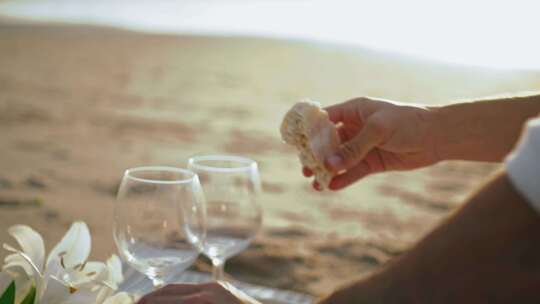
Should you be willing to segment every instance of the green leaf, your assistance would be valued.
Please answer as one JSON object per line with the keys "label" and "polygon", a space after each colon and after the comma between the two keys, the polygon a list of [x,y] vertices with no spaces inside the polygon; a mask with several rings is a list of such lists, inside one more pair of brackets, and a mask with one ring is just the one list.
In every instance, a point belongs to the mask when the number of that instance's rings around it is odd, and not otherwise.
{"label": "green leaf", "polygon": [[15,300],[15,281],[12,281],[10,285],[8,287],[0,297],[0,304],[14,304]]}
{"label": "green leaf", "polygon": [[36,296],[36,289],[33,285],[23,300],[20,304],[34,304],[34,303]]}

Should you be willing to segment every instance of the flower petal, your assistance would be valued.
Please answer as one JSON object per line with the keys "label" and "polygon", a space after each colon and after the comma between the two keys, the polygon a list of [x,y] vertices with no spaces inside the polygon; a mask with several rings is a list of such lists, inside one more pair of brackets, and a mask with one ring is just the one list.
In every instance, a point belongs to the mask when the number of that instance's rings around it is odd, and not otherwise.
{"label": "flower petal", "polygon": [[117,255],[113,254],[107,261],[107,266],[109,273],[109,278],[110,282],[115,284],[116,285],[120,284],[124,279],[122,272],[122,263],[120,259]]}
{"label": "flower petal", "polygon": [[[4,243],[4,248],[10,251],[15,250],[16,253],[9,255],[5,259],[6,263],[3,267],[3,271],[9,271],[16,280],[16,302],[20,302],[32,285],[36,285],[36,292],[40,292],[44,281],[41,273],[26,254],[21,251],[17,251],[12,247]],[[39,298],[40,293],[37,294]]]}
{"label": "flower petal", "polygon": [[70,296],[70,291],[68,287],[67,287],[61,282],[50,277],[46,277],[46,288],[43,290],[41,295],[38,294],[39,299],[39,303],[61,303]]}
{"label": "flower petal", "polygon": [[15,303],[21,303],[22,301],[26,296],[34,285],[33,280],[22,280],[18,279],[20,280],[16,280],[15,284],[16,284],[16,299]]}
{"label": "flower petal", "polygon": [[[96,301],[97,291],[93,291],[85,289],[83,290],[79,290],[73,293],[68,295],[68,297],[61,302],[57,302],[60,304],[85,304],[96,303]],[[48,302],[42,302],[45,303],[50,303]],[[52,301],[51,304],[53,303]]]}
{"label": "flower petal", "polygon": [[101,304],[114,294],[115,290],[107,286],[104,286],[99,289],[95,304]]}
{"label": "flower petal", "polygon": [[43,239],[40,234],[28,226],[24,225],[16,225],[9,228],[8,231],[16,240],[20,246],[22,250],[32,261],[38,268],[41,272],[43,269],[43,265],[45,257],[45,248]]}
{"label": "flower petal", "polygon": [[9,285],[14,279],[8,274],[7,273],[2,271],[1,273],[0,271],[0,294],[4,294],[3,293]]}
{"label": "flower petal", "polygon": [[[41,279],[42,274],[40,270],[34,263],[27,254],[23,252],[18,250],[7,244],[3,244],[3,248],[9,251],[14,252],[14,254],[19,255],[22,260],[14,257],[14,255],[9,255],[6,259],[14,266],[18,266],[23,267],[29,276],[33,277],[37,280]],[[32,271],[28,271],[24,264],[29,265]],[[3,269],[11,268],[11,265],[9,264],[5,265]],[[26,263],[23,263],[23,259]]]}
{"label": "flower petal", "polygon": [[130,304],[134,303],[134,299],[128,294],[125,292],[121,292],[107,299],[103,304]]}
{"label": "flower petal", "polygon": [[[58,258],[55,258],[48,262],[43,275],[43,280],[37,282],[36,287],[38,298],[40,298],[48,287],[49,282],[51,282],[53,277],[56,278],[61,278],[65,274],[66,270],[62,267]],[[63,282],[59,282],[64,286]],[[57,285],[58,281],[54,284]]]}
{"label": "flower petal", "polygon": [[26,275],[30,277],[34,274],[32,266],[22,257],[18,253],[14,253],[5,257],[4,261],[4,265],[1,270],[13,270],[13,269],[18,267],[22,268]]}
{"label": "flower petal", "polygon": [[[33,279],[27,275],[26,271],[21,267],[11,267],[1,272],[0,275],[1,277],[0,282],[6,278],[5,276],[9,277],[9,281],[15,281],[16,291],[16,303],[19,303],[20,301],[26,294],[30,288],[34,283]],[[2,293],[2,289],[5,289],[7,286],[2,287],[2,283],[0,283],[0,294]]]}
{"label": "flower petal", "polygon": [[47,260],[47,266],[55,257],[61,257],[62,261],[62,265],[66,268],[70,268],[85,262],[90,254],[91,246],[91,239],[89,230],[87,226],[84,222],[74,222],[66,234],[50,253]]}
{"label": "flower petal", "polygon": [[72,286],[76,288],[88,288],[96,284],[97,278],[105,278],[107,275],[107,269],[105,264],[101,262],[89,262],[85,264],[83,269],[79,267],[75,269],[71,269],[67,271],[67,276],[64,276],[64,280],[68,282]]}

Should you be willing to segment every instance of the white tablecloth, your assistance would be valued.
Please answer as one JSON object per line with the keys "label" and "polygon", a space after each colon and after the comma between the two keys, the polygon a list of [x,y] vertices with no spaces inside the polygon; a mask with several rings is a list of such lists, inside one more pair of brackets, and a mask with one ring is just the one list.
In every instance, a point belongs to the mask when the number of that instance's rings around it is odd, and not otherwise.
{"label": "white tablecloth", "polygon": [[[247,294],[265,303],[280,304],[313,304],[313,297],[301,293],[260,286],[238,281],[231,281],[232,284]],[[124,263],[124,274],[125,280],[119,289],[132,293],[144,294],[152,290],[152,285],[150,280]],[[183,271],[185,272],[176,273],[166,278],[166,283],[201,283],[211,281],[211,275],[192,271]]]}

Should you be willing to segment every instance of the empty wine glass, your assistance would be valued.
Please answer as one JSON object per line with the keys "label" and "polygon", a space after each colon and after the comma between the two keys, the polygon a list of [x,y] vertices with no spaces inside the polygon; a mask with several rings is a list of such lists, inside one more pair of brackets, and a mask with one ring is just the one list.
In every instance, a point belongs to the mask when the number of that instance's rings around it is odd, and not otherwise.
{"label": "empty wine glass", "polygon": [[207,213],[206,222],[206,240],[203,247],[203,252],[211,259],[213,266],[213,280],[224,280],[224,265],[226,260],[247,248],[261,226],[262,222],[262,211],[258,203],[261,186],[257,163],[250,159],[237,156],[215,155],[191,157],[188,161],[188,168],[199,175],[206,200]]}
{"label": "empty wine glass", "polygon": [[194,262],[202,248],[202,242],[204,241],[205,201],[197,175],[190,171],[171,167],[140,167],[126,170],[118,191],[114,212],[114,239],[120,254],[131,266],[148,277],[156,288],[164,285],[164,279],[167,275],[185,270]]}

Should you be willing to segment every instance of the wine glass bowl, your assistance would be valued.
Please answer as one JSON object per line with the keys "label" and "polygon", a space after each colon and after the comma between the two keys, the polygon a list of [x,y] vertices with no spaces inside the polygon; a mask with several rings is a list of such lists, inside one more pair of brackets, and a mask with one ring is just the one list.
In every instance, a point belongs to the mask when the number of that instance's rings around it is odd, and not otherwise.
{"label": "wine glass bowl", "polygon": [[188,170],[170,167],[140,167],[126,170],[119,189],[115,206],[114,229],[114,239],[120,254],[131,266],[151,279],[155,287],[163,285],[163,279],[170,273],[184,270],[194,262],[203,246],[205,235],[205,213],[204,198],[197,175]]}
{"label": "wine glass bowl", "polygon": [[197,174],[200,178],[206,201],[206,239],[202,250],[211,260],[214,267],[213,276],[215,280],[223,280],[223,267],[226,260],[247,248],[261,227],[262,221],[262,211],[258,202],[261,187],[257,163],[250,159],[244,157],[223,155],[194,156],[188,160],[188,168]]}

